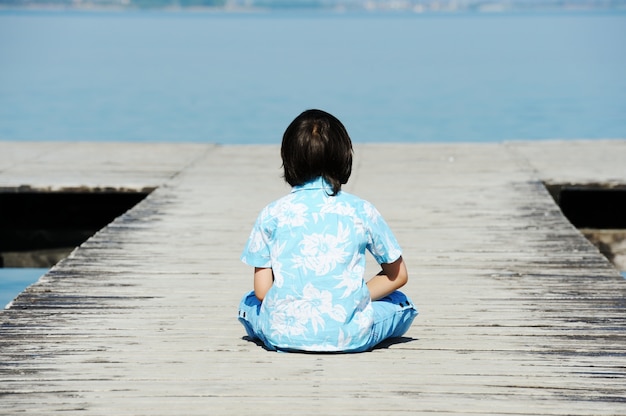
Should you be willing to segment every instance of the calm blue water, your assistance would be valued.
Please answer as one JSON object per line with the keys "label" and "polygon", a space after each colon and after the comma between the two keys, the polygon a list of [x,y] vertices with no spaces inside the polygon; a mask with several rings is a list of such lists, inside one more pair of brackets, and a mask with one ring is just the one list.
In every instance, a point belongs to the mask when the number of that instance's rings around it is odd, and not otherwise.
{"label": "calm blue water", "polygon": [[0,12],[0,140],[186,141],[232,143],[277,143],[290,120],[305,108],[325,108],[344,121],[354,141],[498,141],[508,139],[589,138],[626,138],[626,13],[477,14],[349,14],[277,12],[258,14],[135,12],[104,13],[72,12],[4,12]]}
{"label": "calm blue water", "polygon": [[0,268],[0,310],[1,310],[29,285],[35,282],[49,270],[45,268]]}
{"label": "calm blue water", "polygon": [[[626,130],[626,13],[454,14],[449,15],[289,13],[242,14],[139,12],[108,13],[0,11],[0,140],[129,141],[248,143],[278,143],[287,124],[302,110],[316,107],[332,112],[344,122],[355,142],[388,141],[496,141],[515,139],[625,138]],[[46,271],[13,271],[14,279],[0,273],[0,304],[5,304]]]}

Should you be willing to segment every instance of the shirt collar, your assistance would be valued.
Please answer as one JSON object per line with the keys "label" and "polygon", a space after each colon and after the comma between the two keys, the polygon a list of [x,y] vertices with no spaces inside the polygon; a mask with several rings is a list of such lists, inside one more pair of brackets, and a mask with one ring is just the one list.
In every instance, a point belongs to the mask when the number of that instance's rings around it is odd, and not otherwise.
{"label": "shirt collar", "polygon": [[320,176],[302,185],[294,186],[291,192],[295,192],[303,190],[307,190],[322,189],[332,191],[332,187],[324,178]]}

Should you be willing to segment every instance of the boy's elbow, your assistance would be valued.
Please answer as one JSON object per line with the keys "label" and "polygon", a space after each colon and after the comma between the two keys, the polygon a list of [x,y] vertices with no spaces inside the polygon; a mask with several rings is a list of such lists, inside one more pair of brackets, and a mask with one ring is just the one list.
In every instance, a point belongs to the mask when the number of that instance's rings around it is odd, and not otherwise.
{"label": "boy's elbow", "polygon": [[401,258],[398,271],[396,278],[397,283],[399,288],[407,284],[408,280],[408,273],[406,265],[403,259]]}
{"label": "boy's elbow", "polygon": [[396,280],[398,287],[396,288],[400,288],[404,286],[408,283],[408,274],[405,269],[403,273],[399,273],[399,274],[396,279]]}
{"label": "boy's elbow", "polygon": [[408,281],[408,274],[407,270],[406,265],[402,257],[400,257],[392,263],[386,264],[381,264],[383,270],[382,270],[381,274],[385,274],[391,283],[391,287],[396,290],[404,286]]}
{"label": "boy's elbow", "polygon": [[261,302],[263,301],[266,296],[268,289],[263,287],[261,288],[255,288],[254,291],[255,297]]}

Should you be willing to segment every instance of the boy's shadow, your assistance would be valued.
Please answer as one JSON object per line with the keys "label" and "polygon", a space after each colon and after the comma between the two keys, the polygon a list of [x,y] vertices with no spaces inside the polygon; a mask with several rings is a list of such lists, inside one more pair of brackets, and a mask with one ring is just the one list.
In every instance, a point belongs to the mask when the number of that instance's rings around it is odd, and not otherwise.
{"label": "boy's shadow", "polygon": [[[369,350],[363,352],[373,351],[380,349],[387,349],[392,345],[409,343],[418,340],[416,338],[406,337],[398,337],[386,339]],[[258,338],[254,339],[248,336],[243,336],[242,339],[253,343],[267,351],[276,352],[268,348],[264,345],[262,341]],[[339,352],[320,352],[298,351],[289,351],[292,352],[307,354],[349,354],[351,353]]]}
{"label": "boy's shadow", "polygon": [[390,346],[398,344],[404,344],[418,340],[417,338],[407,337],[402,336],[402,337],[389,338],[385,340],[373,347],[370,351],[380,349],[388,349]]}

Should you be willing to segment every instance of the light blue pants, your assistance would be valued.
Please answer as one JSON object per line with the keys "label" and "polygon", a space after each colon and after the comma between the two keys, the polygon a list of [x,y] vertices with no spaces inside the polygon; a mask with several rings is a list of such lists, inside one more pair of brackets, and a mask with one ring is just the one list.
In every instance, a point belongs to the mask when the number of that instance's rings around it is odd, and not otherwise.
{"label": "light blue pants", "polygon": [[[405,334],[418,314],[417,310],[413,303],[406,295],[399,291],[395,291],[389,295],[379,300],[372,302],[374,313],[374,322],[370,332],[370,336],[366,344],[358,348],[346,352],[359,352],[368,351],[383,341],[391,338],[400,337]],[[261,304],[252,291],[243,296],[239,306],[239,314],[238,318],[244,327],[249,337],[253,340],[261,340],[269,350],[275,350],[264,338],[263,335],[258,329],[258,320]]]}

